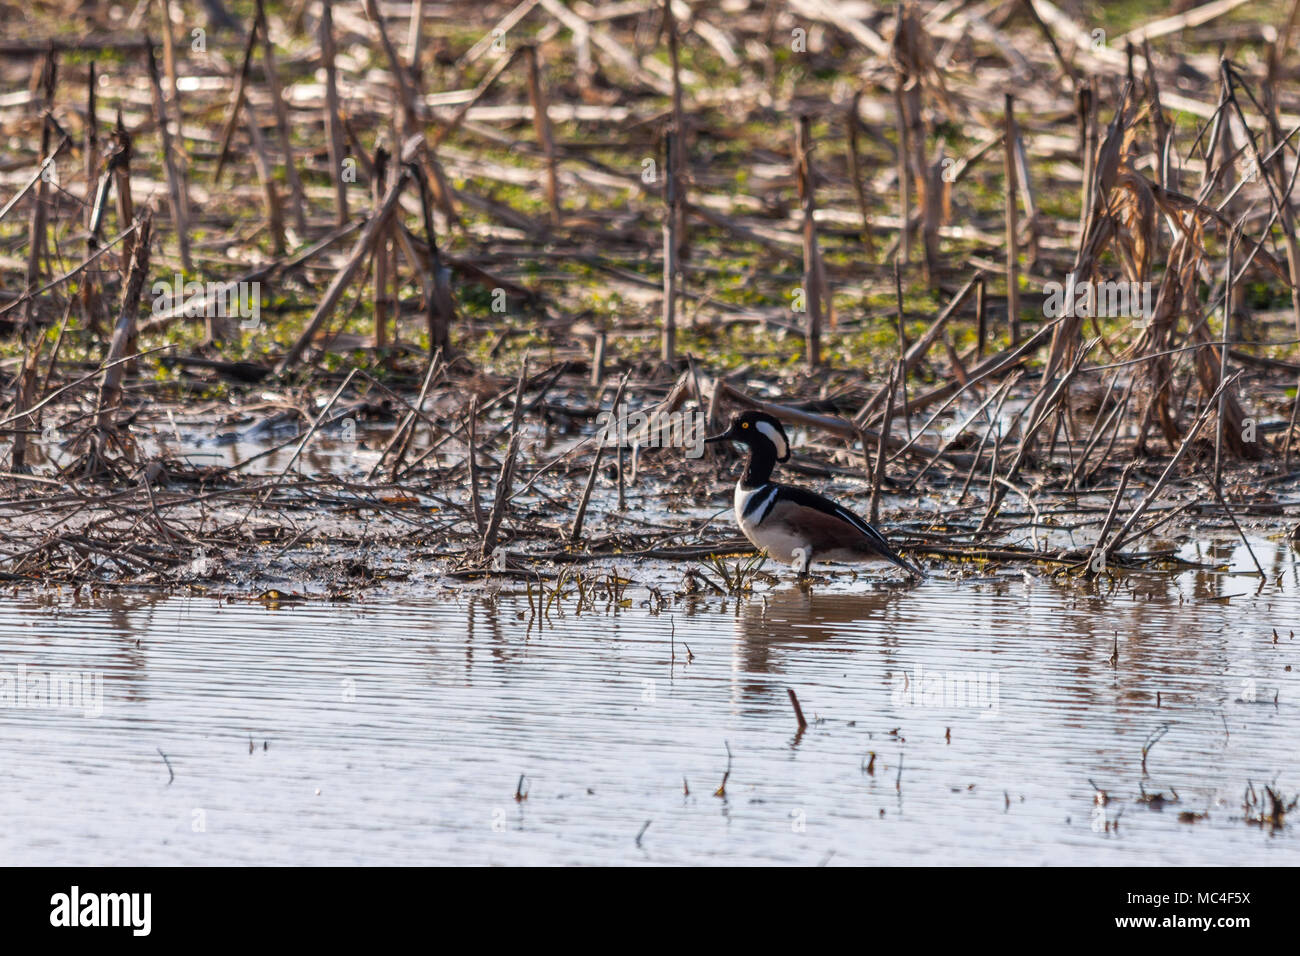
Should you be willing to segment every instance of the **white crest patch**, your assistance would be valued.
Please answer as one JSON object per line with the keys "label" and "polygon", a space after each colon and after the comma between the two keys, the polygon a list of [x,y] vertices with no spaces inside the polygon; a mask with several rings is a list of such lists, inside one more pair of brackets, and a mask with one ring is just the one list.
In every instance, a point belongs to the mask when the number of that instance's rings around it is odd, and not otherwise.
{"label": "white crest patch", "polygon": [[787,455],[789,451],[788,446],[780,431],[769,423],[760,421],[756,423],[756,429],[767,438],[768,438],[775,447],[778,459],[784,459]]}

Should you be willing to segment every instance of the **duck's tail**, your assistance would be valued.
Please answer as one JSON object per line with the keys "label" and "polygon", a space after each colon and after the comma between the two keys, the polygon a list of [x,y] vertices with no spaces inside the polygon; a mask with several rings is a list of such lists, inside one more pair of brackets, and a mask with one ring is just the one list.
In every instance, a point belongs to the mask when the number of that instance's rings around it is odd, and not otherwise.
{"label": "duck's tail", "polygon": [[923,580],[927,576],[923,570],[908,561],[890,549],[886,557],[890,562],[905,570],[917,581]]}

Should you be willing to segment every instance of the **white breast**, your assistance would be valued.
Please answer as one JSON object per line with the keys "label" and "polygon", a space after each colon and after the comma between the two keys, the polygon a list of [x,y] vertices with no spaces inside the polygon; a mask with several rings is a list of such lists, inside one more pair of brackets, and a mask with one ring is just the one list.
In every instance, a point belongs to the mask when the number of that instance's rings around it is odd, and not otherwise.
{"label": "white breast", "polygon": [[[757,547],[766,551],[773,560],[786,564],[792,562],[796,548],[807,548],[807,542],[800,536],[791,532],[783,526],[772,523],[763,524],[763,519],[770,511],[778,490],[775,485],[763,485],[756,489],[746,488],[738,483],[735,492],[735,512],[738,525],[746,537]],[[757,495],[758,499],[753,510],[746,514],[746,510]]]}
{"label": "white breast", "polygon": [[[745,488],[742,481],[737,483],[734,498],[736,520],[744,533],[752,538],[750,529],[760,521],[777,489],[774,485],[768,484],[762,485],[757,488]],[[757,503],[755,509],[746,516],[746,512],[750,504],[756,497],[760,499]]]}

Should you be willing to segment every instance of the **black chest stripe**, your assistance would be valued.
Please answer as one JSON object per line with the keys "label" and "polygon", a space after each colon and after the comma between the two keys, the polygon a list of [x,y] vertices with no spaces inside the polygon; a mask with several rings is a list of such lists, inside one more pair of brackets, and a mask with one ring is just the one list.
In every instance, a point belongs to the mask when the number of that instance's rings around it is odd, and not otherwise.
{"label": "black chest stripe", "polygon": [[769,486],[761,492],[755,492],[749,499],[743,512],[743,517],[749,517],[756,514],[754,524],[760,524],[770,511],[780,489],[776,486]]}

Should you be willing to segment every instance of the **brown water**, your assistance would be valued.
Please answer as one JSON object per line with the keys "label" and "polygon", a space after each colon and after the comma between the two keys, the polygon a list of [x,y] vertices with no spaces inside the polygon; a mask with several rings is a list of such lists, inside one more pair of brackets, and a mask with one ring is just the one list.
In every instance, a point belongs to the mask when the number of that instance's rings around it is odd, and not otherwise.
{"label": "brown water", "polygon": [[[1133,577],[1111,594],[1094,594],[1039,578],[934,579],[901,591],[841,578],[807,595],[789,586],[743,601],[713,598],[649,613],[645,588],[631,587],[632,607],[613,613],[556,613],[546,628],[529,627],[526,597],[441,594],[349,605],[316,603],[272,608],[198,598],[8,599],[0,615],[0,747],[6,756],[0,859],[9,864],[451,863],[1240,864],[1300,862],[1300,808],[1289,826],[1271,832],[1243,821],[1242,796],[1248,782],[1300,792],[1300,642],[1289,636],[1300,615],[1300,577],[1295,554],[1279,542],[1254,542],[1274,584],[1236,573]],[[27,677],[89,675],[88,694],[75,708],[3,697],[25,666]],[[799,735],[786,688],[794,688],[811,726]],[[1157,811],[1137,801],[1143,790],[1181,798]],[[1163,726],[1169,728],[1150,750],[1143,775],[1142,745]],[[934,691],[935,675],[953,681],[950,697]],[[1112,797],[1098,810],[1090,780]],[[102,714],[93,715],[95,677],[102,688]],[[1251,567],[1244,549],[1235,549],[1234,567]],[[1197,822],[1181,822],[1182,811],[1209,814]]]}

